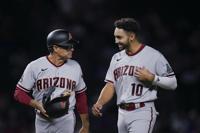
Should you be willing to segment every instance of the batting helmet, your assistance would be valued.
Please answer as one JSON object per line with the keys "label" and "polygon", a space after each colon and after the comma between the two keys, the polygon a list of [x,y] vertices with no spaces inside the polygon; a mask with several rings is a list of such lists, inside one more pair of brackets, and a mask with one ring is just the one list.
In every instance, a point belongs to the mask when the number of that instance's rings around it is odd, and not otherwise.
{"label": "batting helmet", "polygon": [[53,31],[48,34],[47,39],[47,47],[51,53],[52,51],[52,49],[53,45],[57,45],[58,46],[66,49],[70,49],[74,47],[74,45],[78,43],[79,42],[73,39],[72,40],[72,36],[70,32],[64,29],[57,29]]}

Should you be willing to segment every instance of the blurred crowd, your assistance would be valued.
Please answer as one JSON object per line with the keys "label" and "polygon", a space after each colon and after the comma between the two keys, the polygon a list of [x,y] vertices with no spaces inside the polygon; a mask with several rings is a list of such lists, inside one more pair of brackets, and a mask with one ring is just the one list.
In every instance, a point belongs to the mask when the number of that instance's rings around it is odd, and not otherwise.
{"label": "blurred crowd", "polygon": [[[65,28],[70,30],[75,38],[80,41],[79,45],[75,47],[74,57],[73,58],[79,62],[83,70],[84,78],[88,88],[88,101],[91,108],[104,85],[104,80],[112,55],[119,50],[114,42],[113,31],[113,22],[120,17],[134,17],[140,22],[143,34],[142,39],[143,43],[153,47],[163,53],[172,66],[177,76],[178,82],[178,88],[174,91],[159,90],[158,97],[156,105],[159,115],[155,126],[154,133],[200,133],[199,91],[200,67],[200,52],[200,23],[197,18],[198,8],[195,3],[181,3],[174,3],[163,2],[155,4],[144,1],[135,2],[133,5],[130,0],[118,1],[120,0],[87,0],[83,1],[77,0],[36,0],[32,1],[20,0],[2,0],[0,6],[0,53],[1,61],[0,72],[1,76],[0,103],[0,132],[5,133],[34,133],[34,121],[35,117],[33,109],[17,103],[13,100],[13,93],[15,86],[23,72],[24,69],[29,62],[41,56],[47,55],[48,51],[46,47],[46,36],[52,30],[59,28]],[[91,128],[91,133],[117,133],[117,110],[115,98],[103,110],[104,116],[99,119],[90,116]],[[77,128],[80,128],[80,122],[77,116]]]}

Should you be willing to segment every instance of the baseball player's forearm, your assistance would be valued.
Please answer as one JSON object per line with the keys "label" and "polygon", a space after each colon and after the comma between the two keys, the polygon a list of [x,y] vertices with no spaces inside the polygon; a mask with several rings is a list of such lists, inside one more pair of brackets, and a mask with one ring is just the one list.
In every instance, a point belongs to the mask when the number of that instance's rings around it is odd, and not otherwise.
{"label": "baseball player's forearm", "polygon": [[89,118],[88,114],[80,114],[80,116],[82,123],[82,127],[80,131],[81,132],[85,133],[89,133],[89,124],[90,126],[89,122]]}
{"label": "baseball player's forearm", "polygon": [[87,114],[88,112],[88,108],[87,97],[85,91],[84,92],[77,94],[76,95],[76,104],[77,110],[79,113],[80,114]]}
{"label": "baseball player's forearm", "polygon": [[17,87],[16,87],[14,95],[14,99],[23,104],[28,105],[29,105],[30,102],[32,98],[24,91]]}
{"label": "baseball player's forearm", "polygon": [[33,99],[32,98],[29,104],[30,106],[36,109],[39,109],[39,107],[38,107],[40,103],[37,101]]}
{"label": "baseball player's forearm", "polygon": [[16,100],[21,103],[32,107],[39,110],[39,111],[45,115],[47,114],[45,114],[46,112],[43,107],[41,103],[33,99],[25,92],[17,87],[16,88],[14,95],[15,100]]}
{"label": "baseball player's forearm", "polygon": [[36,110],[40,112],[38,113],[41,113],[47,117],[49,117],[46,113],[46,111],[43,106],[42,103],[37,101],[38,100],[32,99],[31,100],[29,104],[29,106],[33,107],[34,109],[38,109]]}
{"label": "baseball player's forearm", "polygon": [[164,89],[173,90],[175,90],[177,86],[177,81],[175,76],[171,77],[173,76],[169,77],[164,77],[156,75],[152,73],[147,69],[143,67],[144,68],[136,68],[135,76],[141,81],[145,81],[152,82],[153,85],[156,85]]}
{"label": "baseball player's forearm", "polygon": [[111,100],[114,94],[115,90],[114,89],[114,85],[113,84],[108,82],[107,84],[106,82],[106,84],[102,90],[99,97],[97,101],[97,103],[102,105],[102,106]]}
{"label": "baseball player's forearm", "polygon": [[177,86],[177,81],[175,76],[171,77],[163,77],[155,75],[153,82],[153,85],[156,85],[164,89],[171,90],[175,90]]}

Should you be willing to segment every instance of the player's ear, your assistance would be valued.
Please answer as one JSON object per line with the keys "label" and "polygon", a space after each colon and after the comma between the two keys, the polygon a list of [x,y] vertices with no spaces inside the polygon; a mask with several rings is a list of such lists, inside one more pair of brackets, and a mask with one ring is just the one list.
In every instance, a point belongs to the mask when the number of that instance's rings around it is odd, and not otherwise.
{"label": "player's ear", "polygon": [[136,36],[135,37],[135,33],[130,33],[129,37],[130,41],[131,41],[135,40]]}
{"label": "player's ear", "polygon": [[59,46],[53,45],[52,48],[54,52],[58,47]]}

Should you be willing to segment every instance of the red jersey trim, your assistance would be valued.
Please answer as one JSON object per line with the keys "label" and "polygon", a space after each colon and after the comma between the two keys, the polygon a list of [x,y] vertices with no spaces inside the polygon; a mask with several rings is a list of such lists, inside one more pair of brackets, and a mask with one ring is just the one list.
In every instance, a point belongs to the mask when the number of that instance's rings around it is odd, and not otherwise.
{"label": "red jersey trim", "polygon": [[86,87],[80,90],[76,91],[76,95],[77,94],[84,92],[86,89]]}
{"label": "red jersey trim", "polygon": [[25,88],[19,84],[15,85],[18,86],[16,87],[26,92],[30,92],[31,91]]}
{"label": "red jersey trim", "polygon": [[172,74],[170,74],[165,77],[170,77],[176,75],[174,73]]}
{"label": "red jersey trim", "polygon": [[113,84],[114,82],[110,80],[107,80],[106,78],[105,82],[109,82]]}
{"label": "red jersey trim", "polygon": [[153,110],[151,106],[151,119],[149,124],[148,133],[150,133],[152,127],[153,115]]}
{"label": "red jersey trim", "polygon": [[126,54],[129,56],[133,56],[139,53],[145,46],[143,43],[138,50],[139,51],[134,52],[136,53],[131,53],[131,54],[126,51]]}
{"label": "red jersey trim", "polygon": [[52,62],[51,61],[48,57],[47,55],[46,57],[47,59],[49,63],[50,63],[54,66],[56,67],[60,67],[66,63],[66,60],[63,64],[59,65],[56,65]]}

